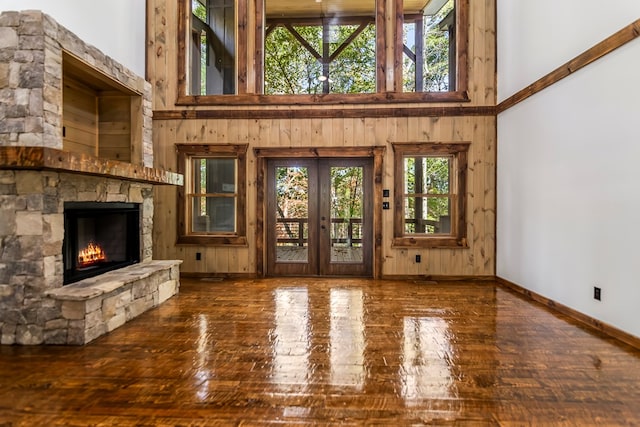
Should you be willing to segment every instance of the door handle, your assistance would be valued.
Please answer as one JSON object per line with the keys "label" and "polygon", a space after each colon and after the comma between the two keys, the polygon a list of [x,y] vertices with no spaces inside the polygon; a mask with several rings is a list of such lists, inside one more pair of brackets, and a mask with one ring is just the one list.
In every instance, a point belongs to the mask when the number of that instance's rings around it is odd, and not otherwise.
{"label": "door handle", "polygon": [[323,230],[326,229],[325,225],[321,225],[321,229]]}

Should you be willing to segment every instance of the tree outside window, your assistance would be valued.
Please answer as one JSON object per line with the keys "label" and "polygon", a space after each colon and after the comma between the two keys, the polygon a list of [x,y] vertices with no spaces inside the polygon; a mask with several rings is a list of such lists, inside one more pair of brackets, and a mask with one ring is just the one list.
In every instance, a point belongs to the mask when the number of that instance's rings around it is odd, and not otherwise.
{"label": "tree outside window", "polygon": [[404,222],[404,234],[449,234],[451,230],[450,218],[452,202],[456,195],[452,193],[451,178],[451,168],[453,161],[452,156],[410,156],[404,156],[404,211],[405,215]]}
{"label": "tree outside window", "polygon": [[455,0],[448,0],[434,13],[432,8],[428,8],[417,14],[405,15],[403,39],[403,92],[445,92],[455,89]]}
{"label": "tree outside window", "polygon": [[[375,34],[375,26],[371,21],[374,17],[364,17],[360,25],[325,25],[321,23],[317,25],[295,26],[280,24],[275,19],[265,40],[265,59],[264,94],[310,94],[333,93],[372,93],[376,91],[375,71],[376,67]],[[328,22],[319,18],[317,22]]]}

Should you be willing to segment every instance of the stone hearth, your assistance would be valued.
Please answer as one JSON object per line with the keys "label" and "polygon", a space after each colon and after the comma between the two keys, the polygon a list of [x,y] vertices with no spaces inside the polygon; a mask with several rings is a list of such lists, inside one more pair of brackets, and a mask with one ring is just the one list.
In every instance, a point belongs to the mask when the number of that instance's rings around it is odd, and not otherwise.
{"label": "stone hearth", "polygon": [[[0,17],[0,339],[2,344],[84,344],[109,331],[177,293],[179,288],[179,261],[154,261],[152,255],[153,185],[182,185],[182,175],[153,168],[151,121],[151,87],[148,83],[95,48],[84,43],[50,17],[38,11],[1,13]],[[140,263],[68,285],[63,286],[64,202],[136,202],[140,207]],[[113,154],[114,146],[96,144],[95,153],[73,141],[66,141],[63,130],[63,64],[74,71],[73,84],[77,86],[84,75],[89,76],[96,94],[114,87],[121,91],[118,95],[131,109],[131,123],[119,123],[131,136],[131,146]],[[101,128],[108,125],[96,119],[96,142]],[[84,74],[83,67],[95,68],[95,73]],[[119,161],[124,151],[126,160]]]}
{"label": "stone hearth", "polygon": [[83,280],[70,285],[48,291],[45,294],[56,302],[55,317],[45,323],[45,342],[51,344],[85,344],[102,335],[113,330],[153,307],[157,306],[178,293],[179,287],[179,261],[148,261],[105,273],[97,277]]}

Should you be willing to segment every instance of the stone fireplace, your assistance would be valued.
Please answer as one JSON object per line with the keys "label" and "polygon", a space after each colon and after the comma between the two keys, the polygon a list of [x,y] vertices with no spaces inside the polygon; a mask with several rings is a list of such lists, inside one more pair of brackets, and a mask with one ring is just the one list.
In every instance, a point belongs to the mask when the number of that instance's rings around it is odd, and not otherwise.
{"label": "stone fireplace", "polygon": [[[80,39],[39,10],[22,12],[3,12],[0,17],[0,249],[0,339],[2,344],[85,344],[178,293],[180,260],[157,261],[152,257],[153,185],[182,185],[182,175],[153,168],[151,121],[151,88],[149,83]],[[114,239],[105,243],[106,259],[79,266],[79,252],[89,244],[105,239],[105,234]]]}

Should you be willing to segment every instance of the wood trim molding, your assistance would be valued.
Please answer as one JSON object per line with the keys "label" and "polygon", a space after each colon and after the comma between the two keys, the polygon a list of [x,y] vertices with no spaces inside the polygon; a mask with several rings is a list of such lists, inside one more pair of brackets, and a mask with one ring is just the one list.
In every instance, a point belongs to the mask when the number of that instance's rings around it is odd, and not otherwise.
{"label": "wood trim molding", "polygon": [[402,93],[390,92],[369,93],[357,94],[341,94],[335,93],[307,95],[302,94],[288,95],[243,94],[233,95],[229,94],[223,95],[190,95],[178,96],[175,106],[197,107],[202,106],[257,106],[262,107],[266,106],[325,105],[347,105],[373,103],[387,104],[392,103],[433,103],[437,102],[448,103],[465,103],[470,101],[467,91],[443,92]]}
{"label": "wood trim molding", "polygon": [[529,299],[539,303],[572,319],[635,348],[640,350],[640,338],[630,334],[615,327],[598,320],[576,310],[562,304],[556,302],[539,294],[529,290],[506,279],[500,277],[496,277],[496,281],[499,285],[511,290],[524,296]]}
{"label": "wood trim molding", "polygon": [[187,58],[187,40],[189,40],[187,34],[188,29],[186,20],[190,11],[190,6],[187,0],[177,0],[177,30],[178,34],[176,34],[178,51],[177,54],[177,88],[178,98],[187,94],[187,66],[186,62]]}
{"label": "wood trim molding", "polygon": [[237,43],[236,47],[237,51],[236,55],[237,57],[237,85],[236,94],[245,94],[248,90],[248,57],[247,44],[248,46],[247,25],[248,18],[247,14],[248,8],[247,0],[236,0],[236,6],[237,10],[236,14],[237,18]]}
{"label": "wood trim molding", "polygon": [[99,176],[160,185],[172,185],[183,186],[184,178],[182,174],[160,169],[147,167],[119,161],[105,159],[84,154],[43,147],[0,147],[0,170],[7,169],[46,170]]}
{"label": "wood trim molding", "polygon": [[200,280],[204,282],[221,282],[225,280],[250,279],[255,279],[259,277],[254,273],[226,273],[204,272],[186,272],[180,271],[180,278]]}
{"label": "wood trim molding", "polygon": [[492,275],[407,275],[398,274],[394,275],[382,275],[381,280],[393,280],[412,281],[416,284],[426,285],[435,284],[439,282],[495,282],[496,278]]}
{"label": "wood trim molding", "polygon": [[153,120],[215,119],[300,119],[323,118],[374,118],[397,117],[449,117],[472,116],[486,116],[491,117],[496,115],[495,107],[489,106],[444,106],[442,107],[383,108],[326,109],[313,109],[309,108],[280,110],[276,109],[261,109],[255,108],[243,110],[239,109],[212,109],[157,110],[153,111]]}
{"label": "wood trim molding", "polygon": [[[194,244],[216,246],[247,246],[246,234],[247,226],[246,197],[247,155],[248,144],[184,144],[175,144],[178,161],[178,172],[185,176],[184,185],[177,190],[176,204],[177,220],[177,237],[176,244]],[[188,164],[193,157],[213,157],[222,156],[237,159],[236,172],[237,179],[236,190],[236,230],[232,233],[208,234],[198,234],[190,232],[187,220],[190,220],[187,197],[193,190],[192,186],[193,176]]]}
{"label": "wood trim molding", "polygon": [[386,13],[386,1],[378,0],[376,2],[376,83],[376,90],[379,92],[384,92],[387,84],[387,67],[386,62],[388,45],[386,35],[387,28]]}
{"label": "wood trim molding", "polygon": [[528,98],[538,93],[608,54],[622,46],[632,41],[640,36],[640,18],[612,35],[556,69],[520,91],[498,104],[497,109],[497,115],[518,104]]}
{"label": "wood trim molding", "polygon": [[470,21],[470,7],[469,0],[457,0],[456,7],[456,25],[457,37],[456,35],[457,50],[456,73],[457,71],[456,82],[456,91],[460,93],[467,93],[468,89],[469,69],[469,47]]}
{"label": "wood trim molding", "polygon": [[403,49],[404,23],[404,0],[396,0],[392,2],[394,18],[391,31],[393,35],[391,43],[393,44],[393,61],[391,65],[393,70],[392,74],[393,78],[393,83],[391,90],[399,93],[403,91],[403,57],[404,53]]}
{"label": "wood trim molding", "polygon": [[[394,193],[393,201],[394,211],[398,213],[393,219],[393,233],[392,248],[459,248],[468,249],[467,238],[467,185],[468,153],[471,142],[463,142],[454,143],[436,142],[391,142],[394,155],[393,161]],[[452,156],[453,160],[450,173],[453,178],[451,188],[454,192],[449,195],[451,202],[451,229],[449,234],[432,235],[416,234],[408,234],[404,232],[405,224],[404,205],[407,194],[404,188],[405,178],[405,172],[404,160],[406,156],[440,156]]]}
{"label": "wood trim molding", "polygon": [[378,156],[382,156],[387,148],[383,146],[373,146],[369,147],[290,147],[285,148],[275,147],[256,147],[252,150],[257,158],[313,158],[330,157],[339,158],[360,157],[365,158]]}
{"label": "wood trim molding", "polygon": [[264,42],[266,37],[265,30],[265,18],[264,14],[265,10],[265,1],[254,1],[252,4],[254,8],[254,22],[256,29],[254,33],[254,49],[253,62],[255,70],[254,71],[254,86],[250,91],[254,93],[263,93],[264,89]]}

